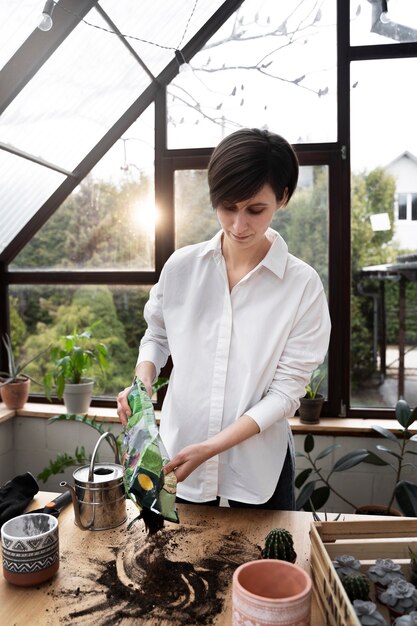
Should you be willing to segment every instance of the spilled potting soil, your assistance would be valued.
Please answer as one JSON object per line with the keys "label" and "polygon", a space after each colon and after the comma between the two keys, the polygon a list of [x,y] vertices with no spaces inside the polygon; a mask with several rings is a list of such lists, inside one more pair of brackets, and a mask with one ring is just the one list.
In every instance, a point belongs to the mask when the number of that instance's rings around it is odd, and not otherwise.
{"label": "spilled potting soil", "polygon": [[223,611],[226,599],[231,600],[231,584],[233,573],[237,566],[246,561],[260,558],[260,547],[249,542],[240,532],[225,534],[209,527],[190,526],[163,530],[151,536],[132,536],[119,548],[113,548],[114,559],[90,561],[90,570],[87,584],[82,583],[73,590],[64,590],[66,607],[64,623],[109,626],[115,626],[127,620],[139,625],[203,625],[214,624],[217,618]]}

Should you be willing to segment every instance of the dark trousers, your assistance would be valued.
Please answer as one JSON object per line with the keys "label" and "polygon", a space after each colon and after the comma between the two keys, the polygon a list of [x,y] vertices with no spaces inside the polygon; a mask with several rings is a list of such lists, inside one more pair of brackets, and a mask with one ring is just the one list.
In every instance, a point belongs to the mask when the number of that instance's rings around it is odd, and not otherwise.
{"label": "dark trousers", "polygon": [[[277,485],[273,494],[269,500],[261,504],[251,504],[232,500],[228,500],[230,507],[277,510],[295,510],[295,489],[294,485],[295,477],[295,468],[294,459],[290,447],[288,445],[285,461]],[[218,496],[215,500],[200,503],[188,501],[181,498],[177,497],[176,502],[180,503],[211,506],[219,506],[220,499]]]}

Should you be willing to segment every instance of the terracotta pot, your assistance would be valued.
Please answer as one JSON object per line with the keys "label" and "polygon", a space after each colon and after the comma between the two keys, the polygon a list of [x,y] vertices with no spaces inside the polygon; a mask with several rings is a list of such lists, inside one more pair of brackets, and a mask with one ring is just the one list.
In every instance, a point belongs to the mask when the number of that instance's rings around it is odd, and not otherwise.
{"label": "terracotta pot", "polygon": [[29,396],[30,384],[30,379],[22,377],[15,382],[10,382],[0,387],[0,391],[1,397],[7,408],[12,409],[21,409],[27,401]]}
{"label": "terracotta pot", "polygon": [[391,507],[390,509],[383,505],[365,505],[357,508],[354,512],[355,514],[364,515],[372,515],[391,516],[402,517],[403,515],[399,510]]}
{"label": "terracotta pot", "polygon": [[232,593],[233,613],[232,626],[295,626],[301,624],[308,626],[310,622],[311,598],[312,583],[311,579],[305,571],[296,565],[280,560],[269,559],[265,560],[257,560],[245,563],[236,569],[233,576]]}
{"label": "terracotta pot", "polygon": [[309,398],[305,397],[300,399],[300,406],[298,410],[299,415],[301,423],[311,424],[315,424],[320,422],[320,416],[321,412],[324,401],[324,396],[320,394],[317,394],[316,398]]}

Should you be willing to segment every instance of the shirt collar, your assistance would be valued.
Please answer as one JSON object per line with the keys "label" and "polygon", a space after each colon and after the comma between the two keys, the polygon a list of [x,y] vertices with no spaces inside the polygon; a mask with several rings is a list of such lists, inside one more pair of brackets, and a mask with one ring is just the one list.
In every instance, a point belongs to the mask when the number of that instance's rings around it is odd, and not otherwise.
{"label": "shirt collar", "polygon": [[[274,273],[280,278],[282,278],[284,274],[288,255],[288,247],[286,243],[279,233],[272,228],[268,228],[267,235],[272,244],[268,252],[259,265],[267,268]],[[219,230],[213,238],[207,241],[198,255],[200,258],[211,253],[215,259],[219,259],[222,255],[221,250],[221,242],[222,230]]]}

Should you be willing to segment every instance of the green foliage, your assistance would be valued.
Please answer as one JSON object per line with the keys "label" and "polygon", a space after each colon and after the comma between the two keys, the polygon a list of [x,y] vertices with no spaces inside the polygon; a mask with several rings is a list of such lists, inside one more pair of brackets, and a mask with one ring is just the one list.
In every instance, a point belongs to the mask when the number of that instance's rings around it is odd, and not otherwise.
{"label": "green foliage", "polygon": [[313,435],[309,434],[305,437],[304,444],[304,453],[296,452],[296,456],[303,458],[308,462],[309,467],[301,471],[297,476],[295,482],[295,486],[300,490],[296,502],[296,509],[301,510],[314,511],[319,510],[324,507],[332,492],[352,508],[356,510],[357,506],[348,500],[331,485],[331,477],[336,472],[341,472],[354,467],[368,458],[370,454],[368,450],[362,448],[346,454],[338,460],[330,471],[326,477],[319,463],[341,445],[339,444],[333,444],[322,450],[314,458],[312,454],[315,448],[315,443]]}
{"label": "green foliage", "polygon": [[0,376],[5,376],[6,378],[0,382],[0,386],[4,385],[11,382],[16,382],[23,378],[28,378],[37,384],[38,384],[26,371],[26,370],[30,363],[39,358],[44,351],[43,351],[26,361],[18,362],[15,357],[10,336],[6,334],[1,337],[7,352],[8,362],[8,370],[0,372]]}
{"label": "green foliage", "polygon": [[328,176],[327,169],[321,166],[316,166],[312,168],[313,183],[306,188],[299,187],[291,200],[289,206],[276,212],[271,225],[282,235],[288,245],[289,251],[315,268],[319,274],[326,291],[328,283]]}
{"label": "green foliage", "polygon": [[341,581],[351,602],[355,600],[367,600],[369,596],[370,585],[367,577],[363,574],[358,573],[357,575],[342,576]]}
{"label": "green foliage", "polygon": [[69,467],[76,465],[82,465],[86,463],[89,463],[90,459],[86,457],[85,451],[84,447],[77,447],[74,456],[63,453],[58,454],[56,458],[50,461],[48,466],[41,471],[37,476],[37,479],[45,483],[51,476],[64,472]]}
{"label": "green foliage", "polygon": [[92,331],[88,329],[81,333],[78,333],[74,330],[73,334],[59,337],[61,345],[53,346],[50,353],[54,365],[54,369],[46,374],[44,378],[45,390],[46,396],[50,399],[52,387],[56,387],[58,398],[61,399],[64,391],[65,383],[80,384],[95,362],[103,369],[107,366],[107,348],[102,342],[92,342]]}
{"label": "green foliage", "polygon": [[288,530],[281,528],[275,528],[269,532],[265,539],[265,545],[262,551],[262,557],[266,559],[278,559],[287,561],[293,563],[295,562],[297,556],[294,550],[293,539],[292,535]]}
{"label": "green foliage", "polygon": [[380,466],[390,466],[395,474],[395,484],[387,505],[387,511],[391,508],[395,497],[401,510],[406,516],[417,517],[417,485],[408,480],[401,480],[402,472],[405,467],[411,467],[417,471],[417,464],[405,460],[407,455],[416,456],[417,451],[410,449],[410,442],[417,442],[417,434],[413,434],[409,429],[417,418],[417,406],[412,412],[405,399],[401,399],[396,403],[395,416],[401,429],[398,435],[379,425],[373,425],[372,428],[382,436],[395,445],[394,449],[380,444],[376,444],[376,449],[388,456],[388,461],[372,451],[363,448],[359,448],[348,453],[335,462],[328,474],[324,474],[319,462],[331,454],[340,445],[334,444],[326,448],[313,457],[312,453],[315,447],[314,435],[308,434],[304,439],[304,453],[296,452],[296,456],[303,458],[308,462],[309,466],[298,474],[295,481],[295,485],[299,490],[296,505],[297,510],[303,509],[308,511],[321,509],[326,503],[332,492],[355,510],[357,506],[348,500],[331,485],[331,477],[336,472],[341,472],[356,466],[362,462]]}
{"label": "green foliage", "polygon": [[309,382],[306,386],[306,397],[312,399],[316,398],[321,384],[325,378],[325,374],[321,374],[320,369],[316,369],[312,374]]}

